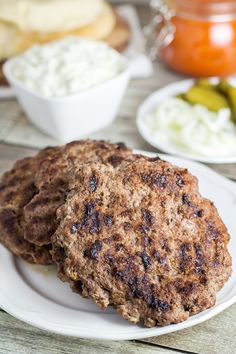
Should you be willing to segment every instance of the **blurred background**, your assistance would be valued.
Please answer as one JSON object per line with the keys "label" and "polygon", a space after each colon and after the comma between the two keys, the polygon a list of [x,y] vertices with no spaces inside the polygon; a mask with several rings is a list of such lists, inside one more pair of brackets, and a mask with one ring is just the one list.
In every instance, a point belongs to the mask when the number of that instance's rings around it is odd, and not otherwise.
{"label": "blurred background", "polygon": [[[0,98],[13,100],[0,102],[0,137],[4,142],[25,145],[38,148],[83,137],[102,138],[107,137],[112,140],[123,140],[133,147],[139,146],[148,149],[155,149],[210,163],[227,163],[236,161],[236,0],[150,0],[113,1],[91,0],[66,1],[6,0],[0,0],[0,67],[5,68],[0,75]],[[96,84],[106,81],[107,70],[113,68],[115,64],[104,57],[104,67],[99,66],[96,60],[97,50],[93,52],[92,59],[81,55],[77,50],[77,63],[74,57],[64,61],[66,51],[69,55],[73,51],[69,46],[57,53],[44,57],[45,52],[51,53],[50,42],[71,37],[99,40],[105,43],[127,61],[130,77],[123,83],[123,87],[112,87],[113,96],[106,108],[106,112],[91,98],[92,105],[84,101],[86,109],[81,112],[77,110],[83,106],[79,99],[73,115],[68,107],[62,108],[60,100],[76,93],[80,94],[81,82],[89,81],[84,86],[88,88],[95,77],[100,76]],[[140,114],[147,103],[148,109],[141,122]],[[66,135],[65,122],[71,127],[71,133]],[[81,58],[87,70],[80,71]],[[52,74],[50,70],[56,66],[60,69]],[[14,69],[9,69],[11,61],[15,63]],[[43,46],[31,50],[37,43]],[[154,104],[149,96],[156,97]],[[95,106],[95,113],[88,109]],[[58,100],[57,107],[54,101],[55,96]],[[105,105],[108,93],[104,94]],[[19,61],[13,60],[19,54]],[[88,70],[91,60],[94,64]],[[108,117],[104,124],[105,112]],[[147,122],[150,113],[152,118]],[[50,88],[56,83],[57,87]],[[35,94],[42,95],[36,98]]]}

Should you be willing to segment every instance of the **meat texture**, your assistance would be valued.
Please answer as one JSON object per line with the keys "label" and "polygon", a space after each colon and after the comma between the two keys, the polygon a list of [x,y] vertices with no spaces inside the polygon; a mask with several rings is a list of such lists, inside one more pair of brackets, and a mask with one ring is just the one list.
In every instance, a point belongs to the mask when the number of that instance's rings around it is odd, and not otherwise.
{"label": "meat texture", "polygon": [[69,192],[65,202],[57,211],[59,225],[53,237],[54,260],[59,264],[59,271],[82,296],[93,299],[102,309],[111,305],[126,319],[134,323],[142,322],[149,327],[181,322],[189,317],[214,305],[217,291],[224,285],[231,273],[231,258],[227,249],[229,235],[213,203],[199,195],[197,179],[184,169],[178,168],[158,158],[148,158],[140,156],[134,156],[122,161],[115,168],[111,165],[92,162],[86,163],[74,173],[69,184]]}
{"label": "meat texture", "polygon": [[87,141],[76,141],[60,147],[48,148],[41,151],[34,157],[26,158],[15,163],[13,169],[3,175],[0,184],[0,242],[14,254],[32,263],[45,264],[52,263],[51,251],[51,237],[57,227],[56,210],[64,201],[68,192],[69,177],[73,174],[72,170],[79,167],[84,161],[105,161],[113,166],[115,166],[125,157],[132,152],[121,143],[114,144],[98,141],[85,140]]}
{"label": "meat texture", "polygon": [[52,262],[50,251],[51,246],[39,246],[32,244],[30,237],[27,242],[24,238],[24,228],[23,207],[36,195],[37,191],[35,184],[35,175],[43,160],[55,152],[55,148],[48,148],[41,151],[34,157],[25,158],[16,162],[12,169],[3,175],[0,184],[0,242],[14,254],[23,258],[29,262],[43,264],[47,264]]}
{"label": "meat texture", "polygon": [[[131,154],[131,151],[125,147],[124,143],[113,144],[101,141],[84,140],[86,141],[75,141],[59,148],[55,154],[47,156],[37,173],[35,182],[38,192],[24,208],[25,230],[24,236],[27,241],[34,242],[37,246],[51,245],[51,237],[55,231],[58,225],[56,214],[57,208],[64,203],[69,189],[69,182],[75,168],[79,168],[84,163],[90,161],[97,161],[101,163],[105,161],[115,167],[123,159]],[[96,182],[91,181],[91,184]]]}

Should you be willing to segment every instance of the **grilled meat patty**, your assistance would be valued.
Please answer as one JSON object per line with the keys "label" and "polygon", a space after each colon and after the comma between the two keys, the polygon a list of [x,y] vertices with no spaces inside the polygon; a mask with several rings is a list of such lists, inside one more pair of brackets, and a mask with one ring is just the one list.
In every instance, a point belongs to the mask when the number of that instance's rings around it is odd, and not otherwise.
{"label": "grilled meat patty", "polygon": [[23,258],[31,263],[47,264],[52,262],[50,251],[51,249],[51,236],[54,232],[58,224],[56,218],[56,210],[65,200],[68,189],[68,183],[72,169],[86,161],[93,160],[102,162],[103,160],[115,166],[118,162],[132,152],[122,144],[113,144],[100,141],[88,141],[77,141],[60,147],[48,148],[41,151],[34,157],[25,158],[15,163],[12,169],[3,175],[0,184],[0,242],[14,254]]}
{"label": "grilled meat patty", "polygon": [[123,161],[115,168],[111,165],[93,162],[85,164],[74,173],[69,186],[70,191],[65,202],[57,211],[59,225],[53,237],[53,252],[55,261],[59,263],[59,270],[82,296],[93,299],[102,309],[111,304],[124,318],[134,323],[143,322],[145,326],[165,325],[185,321],[188,317],[214,305],[217,291],[224,285],[231,273],[231,258],[227,249],[229,235],[213,203],[199,195],[197,180],[187,170],[179,168],[157,158],[148,158],[140,156],[134,156]]}
{"label": "grilled meat patty", "polygon": [[88,161],[97,161],[101,163],[106,161],[115,167],[120,161],[131,154],[131,150],[127,149],[123,143],[113,144],[101,141],[84,140],[86,141],[76,141],[63,146],[54,154],[45,159],[36,175],[35,182],[38,192],[24,208],[24,218],[25,222],[24,231],[24,235],[25,239],[39,246],[47,245],[51,245],[51,237],[55,231],[58,225],[56,217],[56,212],[59,206],[63,204],[69,189],[68,185],[74,169],[79,167],[84,163]]}
{"label": "grilled meat patty", "polygon": [[24,238],[24,227],[23,208],[34,196],[38,192],[34,182],[35,178],[35,174],[45,157],[51,155],[55,152],[55,148],[48,148],[41,151],[34,157],[25,158],[16,162],[12,169],[4,174],[1,179],[0,186],[0,242],[14,254],[32,263],[47,264],[52,262],[50,252],[51,246],[37,246],[32,243],[30,237],[27,242]]}

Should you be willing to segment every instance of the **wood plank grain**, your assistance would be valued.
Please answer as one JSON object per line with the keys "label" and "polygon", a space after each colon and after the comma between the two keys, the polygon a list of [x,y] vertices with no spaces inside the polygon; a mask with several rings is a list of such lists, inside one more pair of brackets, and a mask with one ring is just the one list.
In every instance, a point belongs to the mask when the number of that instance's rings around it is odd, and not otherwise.
{"label": "wood plank grain", "polygon": [[235,336],[236,332],[236,303],[223,312],[211,319],[203,323],[193,327],[174,333],[145,340],[141,342],[147,342],[165,346],[167,345],[172,348],[176,348],[182,350],[194,351],[203,354],[225,354],[236,353],[236,340]]}
{"label": "wood plank grain", "polygon": [[[236,305],[234,305],[221,314],[210,320],[195,327],[168,335],[153,338],[137,342],[127,342],[95,341],[71,338],[50,334],[16,320],[11,316],[0,310],[0,354],[15,353],[19,354],[46,353],[54,354],[77,353],[93,354],[108,353],[143,353],[147,354],[158,353],[163,354],[168,353],[172,354],[178,352],[183,353],[187,352],[209,354],[223,354],[236,353]],[[174,81],[181,80],[183,77],[166,69],[163,64],[157,62],[154,66],[154,72],[152,77],[144,80],[132,80],[116,121],[110,126],[91,136],[91,138],[102,139],[109,139],[113,141],[123,141],[132,148],[154,151],[156,150],[143,140],[136,128],[135,119],[137,108],[140,104],[150,93],[163,86]],[[7,142],[14,142],[17,134],[17,126],[22,127],[25,132],[19,141],[20,147],[12,145],[0,144],[0,174],[11,166],[15,160],[35,153],[38,149],[28,148],[23,145],[37,146],[40,136],[36,134],[28,141],[31,131],[16,100],[0,102],[0,118],[7,115],[0,133],[0,140],[8,136]],[[236,164],[222,165],[210,165],[213,169],[232,178],[236,176]],[[138,10],[143,25],[147,23],[149,12],[147,7],[140,6]],[[52,141],[48,138],[43,141],[42,146],[48,144]]]}
{"label": "wood plank grain", "polygon": [[33,155],[38,151],[31,148],[27,148],[14,146],[5,144],[0,144],[0,174],[1,174],[8,169],[10,169],[15,161],[24,157]]}
{"label": "wood plank grain", "polygon": [[229,178],[236,180],[236,164],[216,164],[218,165],[212,164],[207,165],[219,173]]}
{"label": "wood plank grain", "polygon": [[[92,138],[109,139],[112,141],[118,140],[126,142],[129,146],[137,148],[150,148],[148,144],[142,139],[137,130],[135,122],[137,109],[146,97],[155,90],[165,85],[174,81],[181,80],[183,76],[170,71],[160,62],[154,63],[154,72],[152,76],[144,79],[131,80],[130,84],[126,93],[118,114],[117,119],[108,127],[88,137]],[[13,144],[24,145],[41,148],[47,145],[55,145],[57,142],[39,131],[29,123],[16,100],[0,101],[0,139],[5,142]],[[148,6],[137,7],[143,25],[148,22],[149,11]]]}
{"label": "wood plank grain", "polygon": [[[54,335],[40,330],[24,323],[3,312],[0,312],[0,354],[11,354],[15,353],[20,354],[48,354],[69,354],[67,353],[80,354],[120,354],[124,353],[131,354],[176,354],[176,351],[169,350],[168,348],[158,348],[158,346],[151,346],[147,344],[128,341],[115,341],[101,341],[89,340],[66,337],[58,335]],[[177,352],[183,353],[181,350]]]}
{"label": "wood plank grain", "polygon": [[[236,333],[236,304],[229,309],[215,318],[205,323],[183,331],[165,336],[153,338],[145,342],[171,347],[180,350],[186,350],[201,353],[211,354],[212,353],[219,354],[219,347],[222,354],[228,354],[229,347],[234,350],[231,352],[236,352],[236,341],[233,334]],[[29,148],[0,144],[0,173],[9,168],[14,161],[25,156],[34,154],[37,150]],[[232,169],[235,174],[235,166],[231,165]],[[13,325],[15,319],[11,319],[11,325]],[[0,329],[1,327],[1,321],[0,323]]]}

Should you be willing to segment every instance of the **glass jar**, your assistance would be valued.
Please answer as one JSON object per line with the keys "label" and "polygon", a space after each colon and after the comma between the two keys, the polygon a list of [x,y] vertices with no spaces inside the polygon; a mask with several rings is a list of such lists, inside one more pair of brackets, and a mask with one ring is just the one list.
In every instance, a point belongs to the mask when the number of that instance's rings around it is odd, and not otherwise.
{"label": "glass jar", "polygon": [[150,53],[152,57],[158,54],[164,62],[171,68],[181,73],[196,77],[217,76],[228,76],[236,73],[236,0],[152,0],[151,5],[153,12],[153,18],[150,24],[146,29],[150,47],[150,40],[152,43]]}

